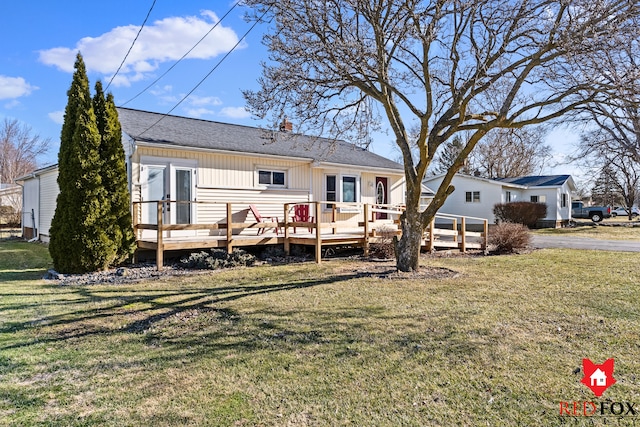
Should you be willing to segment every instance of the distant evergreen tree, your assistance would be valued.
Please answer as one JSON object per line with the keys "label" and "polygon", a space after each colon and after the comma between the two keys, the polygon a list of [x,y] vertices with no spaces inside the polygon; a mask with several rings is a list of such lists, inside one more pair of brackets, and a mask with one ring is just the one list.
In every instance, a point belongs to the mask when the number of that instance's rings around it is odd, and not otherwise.
{"label": "distant evergreen tree", "polygon": [[95,86],[95,94],[93,100],[93,105],[96,117],[98,130],[101,136],[101,141],[99,153],[102,162],[101,173],[102,182],[107,194],[109,205],[109,211],[105,218],[105,230],[116,246],[116,257],[113,264],[120,264],[130,259],[135,249],[135,237],[133,232],[130,208],[130,195],[128,189],[125,153],[121,142],[122,136],[121,127],[113,97],[110,92],[105,98],[101,82],[99,80]]}
{"label": "distant evergreen tree", "polygon": [[63,273],[79,273],[104,269],[114,262],[116,254],[116,247],[104,227],[104,219],[109,213],[109,204],[106,191],[102,184],[100,150],[101,139],[94,112],[85,65],[82,56],[78,53],[75,64],[75,70],[70,88],[67,93],[68,99],[62,128],[58,164],[59,169],[58,182],[60,192],[57,199],[56,211],[51,224],[49,250],[56,270]]}
{"label": "distant evergreen tree", "polygon": [[591,190],[591,197],[593,202],[597,205],[612,206],[621,204],[622,198],[615,182],[615,173],[610,165],[606,165],[602,169]]}
{"label": "distant evergreen tree", "polygon": [[[445,143],[440,150],[435,160],[435,165],[434,172],[437,174],[442,173],[446,173],[454,163],[460,152],[464,149],[465,145],[459,135],[456,135],[452,140]],[[460,173],[469,174],[473,174],[467,159],[459,170]]]}

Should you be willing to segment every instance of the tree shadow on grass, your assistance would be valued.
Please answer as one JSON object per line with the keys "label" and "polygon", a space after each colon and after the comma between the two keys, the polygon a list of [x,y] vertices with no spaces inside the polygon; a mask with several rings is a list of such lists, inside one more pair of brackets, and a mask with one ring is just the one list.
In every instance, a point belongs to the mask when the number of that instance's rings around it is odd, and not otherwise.
{"label": "tree shadow on grass", "polygon": [[[4,322],[0,328],[0,333],[15,333],[36,328],[47,328],[46,332],[35,339],[10,343],[0,347],[0,351],[31,346],[112,333],[139,333],[166,319],[195,310],[209,309],[220,310],[228,317],[234,314],[218,305],[256,295],[307,288],[351,280],[360,276],[357,274],[342,274],[319,280],[302,280],[279,284],[243,284],[209,288],[189,289],[144,290],[116,287],[111,294],[105,296],[105,291],[89,286],[65,288],[73,297],[65,302],[83,308],[27,321]],[[128,322],[125,327],[115,327],[124,319],[135,319]],[[55,288],[59,290],[58,285],[47,285]]]}

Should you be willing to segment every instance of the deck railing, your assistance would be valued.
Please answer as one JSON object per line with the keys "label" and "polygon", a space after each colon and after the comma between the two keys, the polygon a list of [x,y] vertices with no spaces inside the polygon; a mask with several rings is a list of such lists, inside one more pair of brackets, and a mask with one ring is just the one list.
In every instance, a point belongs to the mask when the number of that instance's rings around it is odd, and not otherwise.
{"label": "deck railing", "polygon": [[[361,245],[367,255],[370,244],[377,242],[376,230],[395,226],[399,233],[399,218],[403,211],[403,206],[325,201],[280,203],[255,203],[266,219],[278,216],[278,220],[247,221],[252,215],[248,202],[217,202],[160,200],[133,202],[133,224],[139,249],[155,249],[157,266],[162,269],[164,250],[221,247],[231,252],[235,246],[247,246],[273,244],[283,244],[285,253],[289,254],[292,243],[315,246],[315,260],[320,263],[322,246],[346,244]],[[424,234],[424,245],[430,251],[442,247],[457,248],[464,252],[469,248],[487,249],[488,223],[487,219],[442,214],[438,213]],[[181,204],[188,204],[196,218],[201,217],[208,219],[206,223],[197,220],[193,223],[177,224],[165,221],[165,215]],[[309,221],[294,221],[293,214],[296,205],[309,205]],[[155,211],[156,223],[146,223],[142,221],[143,205],[147,218]],[[468,228],[469,219],[481,224],[482,231],[473,231]],[[171,234],[192,230],[192,236],[176,236]],[[201,214],[205,207],[211,211],[212,205],[217,215]],[[443,220],[451,225],[441,227]],[[143,233],[149,229],[154,233]],[[254,229],[256,234],[248,234]],[[279,215],[272,214],[279,211]],[[208,231],[206,235],[201,232]]]}

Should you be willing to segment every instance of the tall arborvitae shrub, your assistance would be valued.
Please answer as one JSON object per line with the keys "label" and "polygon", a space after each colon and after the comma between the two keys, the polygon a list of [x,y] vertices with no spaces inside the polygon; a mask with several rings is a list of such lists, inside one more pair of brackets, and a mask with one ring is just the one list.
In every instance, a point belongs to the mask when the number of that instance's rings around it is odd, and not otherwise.
{"label": "tall arborvitae shrub", "polygon": [[102,161],[101,176],[103,185],[106,191],[109,204],[109,211],[105,218],[105,230],[116,246],[116,258],[113,264],[120,264],[130,259],[135,249],[135,237],[133,232],[130,208],[130,195],[128,189],[125,153],[121,142],[122,136],[121,127],[112,94],[104,95],[102,84],[99,80],[95,86],[95,93],[93,103],[99,132],[101,136],[100,157]]}
{"label": "tall arborvitae shrub", "polygon": [[96,121],[85,67],[82,57],[79,53],[76,59],[74,76],[68,93],[68,99],[62,128],[58,164],[59,169],[58,182],[60,192],[57,199],[56,209],[50,229],[50,243],[49,250],[56,270],[65,273],[79,273],[104,269],[114,262],[117,248],[104,228],[104,217],[108,214],[109,208],[107,194],[103,185],[100,171],[102,166],[99,152],[101,140]]}

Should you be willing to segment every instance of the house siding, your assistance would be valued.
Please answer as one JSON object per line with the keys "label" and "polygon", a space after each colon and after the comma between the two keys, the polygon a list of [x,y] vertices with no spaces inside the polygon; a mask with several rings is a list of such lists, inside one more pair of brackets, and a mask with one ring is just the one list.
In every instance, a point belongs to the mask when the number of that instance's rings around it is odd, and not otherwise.
{"label": "house siding", "polygon": [[40,175],[40,230],[39,228],[40,239],[44,242],[48,242],[50,236],[49,232],[52,220],[55,213],[56,207],[57,196],[59,192],[59,187],[57,181],[58,171],[57,169]]}
{"label": "house siding", "polygon": [[[440,213],[473,217],[480,218],[487,218],[490,222],[494,221],[493,207],[496,202],[490,202],[504,200],[505,195],[500,185],[496,185],[482,180],[461,176],[455,176],[451,183],[455,189],[453,193],[448,197],[439,211]],[[480,202],[466,202],[466,194],[469,191],[480,191]],[[426,181],[427,186],[435,190],[441,185],[443,178],[438,177]],[[469,220],[469,224],[477,221]]]}
{"label": "house siding", "polygon": [[22,224],[24,237],[29,238],[37,237],[37,233],[40,227],[39,224],[40,213],[39,200],[39,180],[33,177],[32,179],[26,180],[23,185],[23,203]]}

